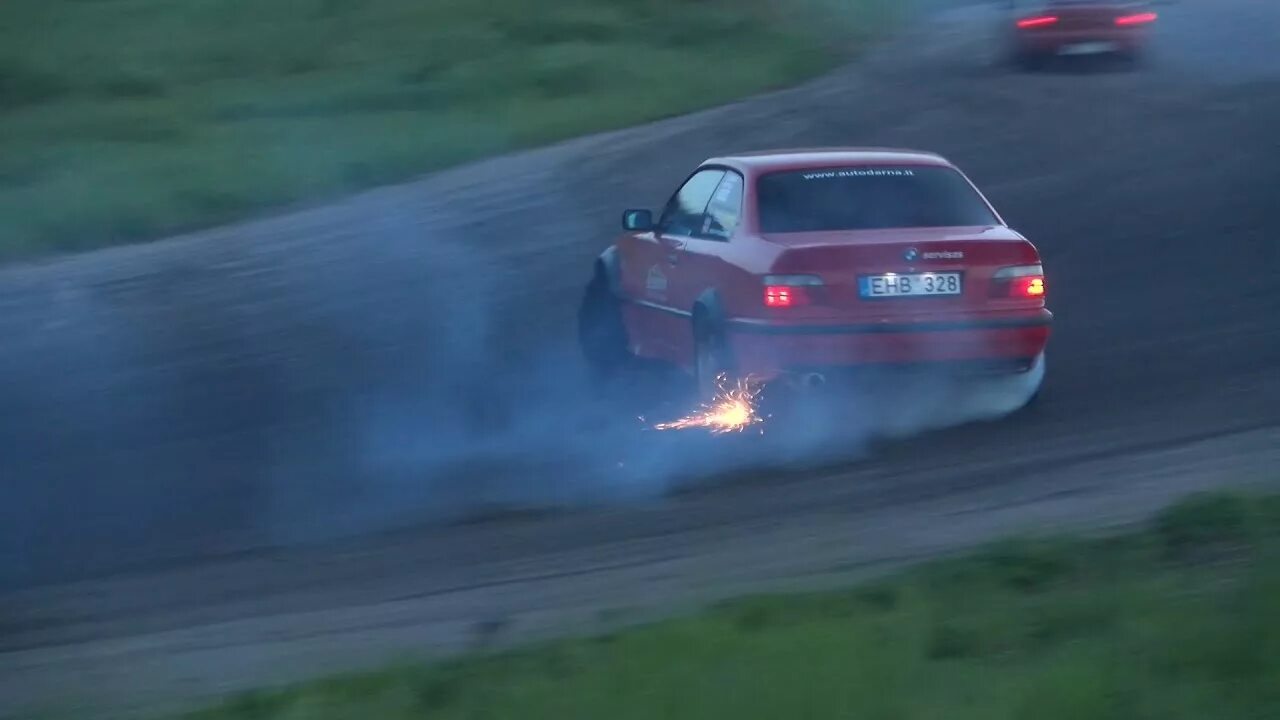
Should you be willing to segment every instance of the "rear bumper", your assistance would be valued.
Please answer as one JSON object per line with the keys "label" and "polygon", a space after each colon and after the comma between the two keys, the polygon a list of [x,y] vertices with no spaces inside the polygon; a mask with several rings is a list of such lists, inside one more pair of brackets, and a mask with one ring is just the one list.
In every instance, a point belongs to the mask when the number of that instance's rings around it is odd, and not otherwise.
{"label": "rear bumper", "polygon": [[1026,32],[1017,34],[1014,41],[1017,52],[1025,54],[1056,54],[1067,51],[1069,47],[1095,43],[1108,43],[1114,46],[1113,52],[1130,53],[1136,52],[1145,41],[1146,32],[1128,27],[1127,29],[1110,29]]}
{"label": "rear bumper", "polygon": [[1032,314],[968,319],[962,321],[844,324],[781,324],[741,319],[727,321],[728,341],[740,373],[766,380],[783,375],[814,370],[879,366],[905,367],[938,366],[1001,372],[1020,372],[1029,368],[1031,361],[1043,351],[1049,340],[1052,315],[1047,309]]}

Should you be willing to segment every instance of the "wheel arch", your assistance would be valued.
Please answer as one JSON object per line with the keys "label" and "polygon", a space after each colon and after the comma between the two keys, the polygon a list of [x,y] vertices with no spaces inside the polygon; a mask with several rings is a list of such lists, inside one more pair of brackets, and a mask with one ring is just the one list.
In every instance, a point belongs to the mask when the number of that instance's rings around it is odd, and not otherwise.
{"label": "wheel arch", "polygon": [[621,256],[616,245],[611,245],[598,256],[594,264],[594,271],[597,276],[605,280],[610,291],[616,297],[621,297]]}
{"label": "wheel arch", "polygon": [[715,288],[706,288],[695,300],[692,310],[692,318],[696,333],[699,323],[704,323],[708,330],[723,330],[725,318],[724,304],[720,294]]}

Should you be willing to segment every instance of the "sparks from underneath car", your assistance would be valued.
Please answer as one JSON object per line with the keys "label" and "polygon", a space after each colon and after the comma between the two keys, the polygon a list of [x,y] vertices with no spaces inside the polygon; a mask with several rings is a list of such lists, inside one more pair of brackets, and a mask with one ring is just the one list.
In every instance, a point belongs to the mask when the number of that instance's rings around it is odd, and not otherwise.
{"label": "sparks from underneath car", "polygon": [[717,390],[712,400],[702,405],[699,410],[678,420],[654,425],[654,429],[667,430],[706,429],[712,434],[723,434],[743,431],[750,427],[761,425],[765,419],[757,412],[757,401],[763,386],[749,379],[740,379],[731,384],[724,373],[717,376]]}

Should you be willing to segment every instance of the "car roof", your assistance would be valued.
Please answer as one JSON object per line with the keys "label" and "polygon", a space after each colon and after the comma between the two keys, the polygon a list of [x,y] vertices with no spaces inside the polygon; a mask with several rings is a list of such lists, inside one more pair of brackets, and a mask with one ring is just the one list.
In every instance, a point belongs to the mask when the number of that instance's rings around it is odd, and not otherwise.
{"label": "car roof", "polygon": [[921,164],[941,166],[951,166],[949,162],[938,153],[904,148],[868,147],[824,147],[768,150],[741,152],[708,159],[703,165],[715,164],[732,166],[753,173],[821,167],[851,166],[873,164]]}

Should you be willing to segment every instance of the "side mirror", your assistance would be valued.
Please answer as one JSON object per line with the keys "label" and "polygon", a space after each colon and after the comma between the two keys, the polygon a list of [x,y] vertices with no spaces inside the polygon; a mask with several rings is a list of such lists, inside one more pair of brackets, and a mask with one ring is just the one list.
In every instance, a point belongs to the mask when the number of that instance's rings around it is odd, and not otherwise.
{"label": "side mirror", "polygon": [[624,212],[622,216],[622,225],[625,230],[636,232],[645,232],[653,229],[654,225],[653,216],[651,211],[643,209],[629,209]]}

